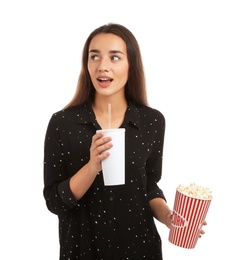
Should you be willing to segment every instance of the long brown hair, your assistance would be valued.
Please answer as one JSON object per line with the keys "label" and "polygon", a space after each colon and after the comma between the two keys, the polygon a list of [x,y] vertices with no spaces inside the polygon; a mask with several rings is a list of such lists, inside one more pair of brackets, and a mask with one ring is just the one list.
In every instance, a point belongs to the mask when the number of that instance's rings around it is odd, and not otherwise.
{"label": "long brown hair", "polygon": [[137,41],[135,37],[129,29],[119,24],[109,23],[98,28],[93,31],[89,36],[86,41],[84,45],[82,56],[82,66],[78,81],[77,88],[74,96],[66,107],[66,108],[75,106],[79,106],[89,101],[93,103],[95,95],[95,90],[92,84],[88,69],[87,67],[89,47],[92,39],[97,35],[103,33],[109,33],[114,34],[123,39],[126,44],[127,50],[127,54],[129,66],[128,80],[125,87],[125,95],[128,102],[131,102],[137,105],[147,105],[146,83],[144,71],[140,49]]}

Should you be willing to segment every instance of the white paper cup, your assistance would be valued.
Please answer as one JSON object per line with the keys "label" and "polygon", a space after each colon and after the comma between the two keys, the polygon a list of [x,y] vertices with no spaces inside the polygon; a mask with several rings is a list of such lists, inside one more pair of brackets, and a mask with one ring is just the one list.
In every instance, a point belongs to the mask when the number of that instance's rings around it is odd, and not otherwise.
{"label": "white paper cup", "polygon": [[102,161],[102,168],[104,183],[105,186],[120,185],[124,185],[125,183],[125,128],[113,128],[111,129],[107,129],[97,130],[97,134],[99,132],[103,132],[105,137],[106,136],[110,136],[112,139],[112,143],[113,145],[111,149],[110,147],[109,153],[110,153],[109,157],[108,157]]}

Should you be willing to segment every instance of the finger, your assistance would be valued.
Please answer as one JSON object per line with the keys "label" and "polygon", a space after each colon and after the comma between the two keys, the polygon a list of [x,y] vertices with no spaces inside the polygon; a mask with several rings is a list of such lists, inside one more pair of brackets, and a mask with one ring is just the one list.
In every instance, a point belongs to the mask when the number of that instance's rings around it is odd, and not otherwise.
{"label": "finger", "polygon": [[94,142],[96,146],[100,146],[110,142],[112,139],[113,138],[106,136],[108,137],[102,137],[98,139],[94,140],[96,141]]}
{"label": "finger", "polygon": [[200,232],[201,235],[205,234],[205,232],[206,231],[202,230]]}
{"label": "finger", "polygon": [[104,144],[103,144],[99,146],[96,147],[94,151],[95,153],[95,155],[100,155],[104,153],[111,148],[112,148],[113,144],[111,143],[106,143]]}
{"label": "finger", "polygon": [[103,133],[101,132],[97,133],[92,137],[92,144],[96,143],[95,142],[103,137]]}
{"label": "finger", "polygon": [[94,150],[99,146],[100,146],[111,141],[113,139],[110,137],[103,137],[103,134],[101,133],[97,133],[99,134],[94,135],[92,139],[91,149]]}

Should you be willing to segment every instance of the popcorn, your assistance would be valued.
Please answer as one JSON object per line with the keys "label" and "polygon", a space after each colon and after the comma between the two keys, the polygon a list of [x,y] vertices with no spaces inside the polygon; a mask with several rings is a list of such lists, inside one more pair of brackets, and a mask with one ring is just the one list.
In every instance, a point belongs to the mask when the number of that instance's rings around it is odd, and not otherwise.
{"label": "popcorn", "polygon": [[192,184],[185,186],[180,184],[177,188],[178,191],[186,195],[194,198],[203,199],[207,199],[211,200],[212,198],[212,191],[208,189],[210,188],[200,186],[194,183],[190,183]]}
{"label": "popcorn", "polygon": [[194,248],[200,236],[202,227],[212,200],[212,192],[207,188],[192,183],[187,186],[183,185],[179,185],[176,190],[175,199],[173,209],[173,213],[172,220],[170,228],[169,237],[169,241],[173,244],[185,248]]}

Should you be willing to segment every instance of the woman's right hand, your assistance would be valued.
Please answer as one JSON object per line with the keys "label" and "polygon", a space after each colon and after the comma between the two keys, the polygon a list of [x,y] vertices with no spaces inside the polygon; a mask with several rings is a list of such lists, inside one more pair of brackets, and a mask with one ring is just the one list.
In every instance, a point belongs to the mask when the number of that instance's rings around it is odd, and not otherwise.
{"label": "woman's right hand", "polygon": [[108,157],[110,154],[108,150],[112,147],[112,143],[109,142],[113,139],[110,137],[104,137],[104,135],[101,131],[100,133],[96,133],[92,138],[92,141],[90,149],[90,159],[88,163],[89,164],[92,171],[96,173],[99,173],[102,169],[101,161]]}
{"label": "woman's right hand", "polygon": [[74,197],[77,201],[83,197],[86,192],[93,182],[97,174],[102,170],[101,161],[108,157],[109,156],[109,152],[108,151],[112,146],[111,142],[110,144],[111,138],[109,137],[103,137],[103,133],[96,133],[92,138],[92,140],[90,150],[90,158],[89,162],[80,169],[76,174],[71,177],[70,182],[70,187]]}

